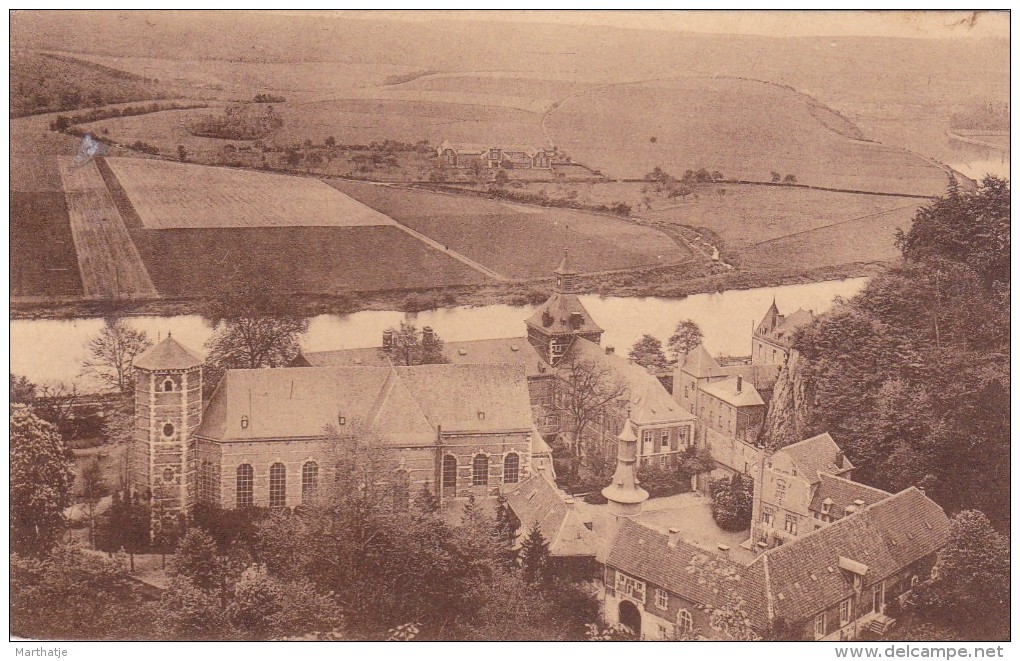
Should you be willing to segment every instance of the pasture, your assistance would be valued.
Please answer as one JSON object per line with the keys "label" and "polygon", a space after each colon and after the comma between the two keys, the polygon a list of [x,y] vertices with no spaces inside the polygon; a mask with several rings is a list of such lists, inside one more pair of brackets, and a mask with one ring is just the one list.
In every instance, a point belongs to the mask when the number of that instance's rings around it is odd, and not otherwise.
{"label": "pasture", "polygon": [[699,77],[601,87],[566,99],[545,120],[552,141],[579,161],[594,166],[614,177],[641,177],[658,165],[671,174],[702,168],[721,171],[727,178],[769,182],[772,172],[795,175],[800,183],[847,189],[915,194],[941,194],[949,181],[943,170],[922,158],[899,149],[851,138],[851,129],[834,116],[819,115],[825,112],[807,97],[778,86],[746,80]]}
{"label": "pasture", "polygon": [[329,226],[337,227],[391,225],[391,219],[316,179],[147,159],[111,158],[107,162],[147,229],[242,227]]}
{"label": "pasture", "polygon": [[331,185],[416,231],[498,272],[513,278],[546,277],[560,261],[564,247],[570,248],[572,263],[583,272],[594,272],[670,263],[690,258],[690,253],[661,232],[614,217],[562,209],[544,208],[459,195],[435,193],[330,179]]}

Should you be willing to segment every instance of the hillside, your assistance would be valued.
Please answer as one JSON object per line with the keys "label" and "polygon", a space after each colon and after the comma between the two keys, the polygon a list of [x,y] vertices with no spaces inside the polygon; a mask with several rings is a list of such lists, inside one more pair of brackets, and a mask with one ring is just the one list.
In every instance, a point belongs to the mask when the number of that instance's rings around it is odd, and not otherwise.
{"label": "hillside", "polygon": [[10,115],[14,117],[117,103],[165,98],[169,96],[169,90],[157,81],[119,70],[64,56],[12,50],[10,64]]}

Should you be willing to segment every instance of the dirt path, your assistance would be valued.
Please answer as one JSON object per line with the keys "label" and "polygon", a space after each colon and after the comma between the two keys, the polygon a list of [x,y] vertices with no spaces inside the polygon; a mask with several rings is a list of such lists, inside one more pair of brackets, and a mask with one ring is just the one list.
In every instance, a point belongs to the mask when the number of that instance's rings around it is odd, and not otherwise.
{"label": "dirt path", "polygon": [[446,254],[485,275],[500,282],[510,282],[509,278],[481,264],[454,250],[450,249],[446,246],[396,221],[396,226],[406,233],[441,252]]}

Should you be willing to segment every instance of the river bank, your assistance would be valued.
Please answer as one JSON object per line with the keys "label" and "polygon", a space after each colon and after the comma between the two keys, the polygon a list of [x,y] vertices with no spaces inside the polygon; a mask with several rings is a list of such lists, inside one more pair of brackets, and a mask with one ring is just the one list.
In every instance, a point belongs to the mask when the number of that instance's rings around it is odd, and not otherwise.
{"label": "river bank", "polygon": [[[582,276],[578,283],[579,293],[609,297],[635,297],[682,298],[697,294],[811,283],[859,277],[872,277],[888,268],[889,262],[868,262],[839,265],[801,271],[767,272],[757,273],[689,262],[684,264],[638,271]],[[524,306],[543,302],[552,288],[552,278],[524,282],[438,289],[367,292],[334,296],[293,294],[297,313],[309,316],[328,314],[340,315],[366,311],[387,311],[416,312],[453,307],[476,307],[492,305]],[[102,318],[111,315],[134,317],[166,317],[201,314],[207,303],[207,299],[149,299],[141,300],[111,299],[91,300],[78,298],[48,299],[34,298],[11,298],[10,320]]]}

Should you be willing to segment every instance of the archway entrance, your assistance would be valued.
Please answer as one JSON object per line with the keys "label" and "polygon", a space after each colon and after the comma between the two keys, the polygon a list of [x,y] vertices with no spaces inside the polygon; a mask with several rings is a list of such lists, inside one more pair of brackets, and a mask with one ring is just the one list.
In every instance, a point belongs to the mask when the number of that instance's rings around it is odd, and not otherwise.
{"label": "archway entrance", "polygon": [[641,616],[639,611],[635,605],[630,601],[622,600],[619,605],[619,620],[620,624],[630,629],[635,639],[640,638],[641,628]]}

